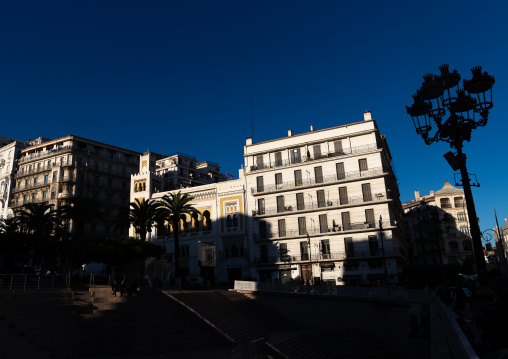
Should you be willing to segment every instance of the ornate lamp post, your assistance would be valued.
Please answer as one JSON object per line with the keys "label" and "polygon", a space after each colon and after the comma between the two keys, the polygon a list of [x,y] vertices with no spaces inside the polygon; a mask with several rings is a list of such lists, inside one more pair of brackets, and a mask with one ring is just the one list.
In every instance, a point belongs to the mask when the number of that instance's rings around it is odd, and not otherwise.
{"label": "ornate lamp post", "polygon": [[[426,74],[422,85],[413,96],[414,102],[410,107],[406,106],[407,112],[412,118],[417,134],[421,136],[427,145],[441,141],[449,143],[451,148],[456,150],[455,154],[449,153],[445,156],[454,170],[460,170],[471,230],[472,241],[479,280],[484,283],[486,279],[486,268],[481,241],[481,234],[472,195],[470,180],[466,165],[466,156],[462,150],[464,141],[470,141],[472,131],[478,127],[487,125],[489,110],[493,107],[492,96],[492,88],[495,82],[494,77],[485,72],[482,73],[480,65],[471,69],[473,76],[471,80],[463,80],[463,88],[459,89],[460,75],[456,70],[450,73],[447,65],[441,65],[440,69],[441,75]],[[437,129],[433,135],[430,134],[433,126],[433,121]],[[444,118],[448,113],[448,119]]]}

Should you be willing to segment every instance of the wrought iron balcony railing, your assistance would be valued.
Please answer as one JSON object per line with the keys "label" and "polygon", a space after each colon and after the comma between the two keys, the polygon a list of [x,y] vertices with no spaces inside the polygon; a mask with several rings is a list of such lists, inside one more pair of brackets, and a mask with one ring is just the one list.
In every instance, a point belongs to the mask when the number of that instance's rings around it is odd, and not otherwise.
{"label": "wrought iron balcony railing", "polygon": [[292,205],[286,206],[280,208],[274,207],[270,207],[263,209],[265,210],[252,211],[252,216],[257,217],[265,215],[273,215],[279,213],[298,212],[338,206],[345,206],[376,201],[382,201],[387,199],[391,199],[391,194],[377,193],[374,195],[369,197],[363,196],[349,197],[346,199],[334,199],[329,201],[323,202],[314,202],[306,203],[300,206],[296,205]]}
{"label": "wrought iron balcony railing", "polygon": [[340,181],[360,178],[378,175],[387,172],[381,167],[376,167],[363,171],[355,171],[347,172],[336,175],[331,175],[315,178],[302,179],[301,181],[295,182],[296,181],[283,182],[279,184],[266,185],[262,186],[251,187],[251,193],[255,195],[263,193],[267,193],[298,188],[302,187],[326,184]]}
{"label": "wrought iron balcony railing", "polygon": [[[274,231],[265,233],[253,233],[254,240],[265,240],[277,238],[297,237],[304,236],[312,234],[322,234],[334,232],[341,232],[365,230],[374,229],[379,229],[379,221],[369,223],[365,222],[355,223],[351,223],[343,225],[336,225],[334,229],[333,226],[324,228],[316,227],[301,229],[287,229],[278,231]],[[389,221],[382,221],[383,228],[389,227],[394,225]]]}
{"label": "wrought iron balcony railing", "polygon": [[251,166],[249,168],[249,172],[253,172],[266,169],[281,167],[302,163],[314,160],[318,160],[326,158],[348,155],[353,154],[358,154],[372,151],[378,148],[376,144],[369,144],[367,145],[357,146],[343,149],[342,151],[336,152],[323,152],[315,156],[300,156],[290,159],[278,160]]}

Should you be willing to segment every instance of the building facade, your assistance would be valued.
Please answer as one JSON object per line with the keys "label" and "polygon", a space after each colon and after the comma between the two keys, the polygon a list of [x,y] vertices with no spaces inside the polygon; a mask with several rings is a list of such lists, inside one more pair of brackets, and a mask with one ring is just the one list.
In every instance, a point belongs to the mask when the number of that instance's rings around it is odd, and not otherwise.
{"label": "building facade", "polygon": [[398,276],[406,259],[406,245],[401,231],[402,215],[398,186],[386,138],[380,133],[370,112],[365,112],[363,121],[316,131],[295,135],[290,130],[287,137],[256,143],[248,139],[244,151],[248,214],[250,218],[249,239],[253,273],[262,281],[276,281],[284,282],[298,277],[304,282],[313,282],[317,279],[335,284],[368,285],[398,282]]}
{"label": "building facade", "polygon": [[7,218],[10,214],[8,211],[11,198],[14,177],[17,166],[17,159],[20,150],[26,147],[29,143],[22,141],[18,141],[4,137],[0,137],[0,219]]}
{"label": "building facade", "polygon": [[[120,208],[128,207],[130,190],[130,176],[138,170],[139,154],[140,153],[72,135],[52,140],[44,139],[32,141],[30,146],[23,149],[19,152],[18,168],[15,174],[15,185],[12,191],[12,198],[9,207],[14,211],[27,203],[46,203],[57,209],[66,204],[69,199],[75,197],[92,197],[102,204],[106,216],[105,221],[96,221],[87,224],[85,230],[87,235],[128,235],[126,230],[116,229],[112,223]],[[72,223],[68,223],[68,229],[72,232]]]}
{"label": "building facade", "polygon": [[469,231],[468,216],[463,190],[454,187],[446,180],[444,186],[436,192],[432,191],[427,196],[420,196],[419,191],[415,191],[415,197],[411,202],[403,204],[404,214],[404,220],[406,224],[406,240],[409,246],[409,255],[413,263],[424,264],[449,264],[453,263],[462,264],[467,260],[473,260],[472,242]]}

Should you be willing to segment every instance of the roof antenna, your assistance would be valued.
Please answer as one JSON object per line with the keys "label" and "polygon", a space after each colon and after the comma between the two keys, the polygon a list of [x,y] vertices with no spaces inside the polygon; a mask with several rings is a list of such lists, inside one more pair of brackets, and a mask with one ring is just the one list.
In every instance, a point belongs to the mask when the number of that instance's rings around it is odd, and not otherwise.
{"label": "roof antenna", "polygon": [[251,121],[252,133],[251,137],[253,140],[253,132],[254,134],[253,127],[254,129],[253,124],[253,110],[252,99],[252,95],[250,94],[251,110]]}

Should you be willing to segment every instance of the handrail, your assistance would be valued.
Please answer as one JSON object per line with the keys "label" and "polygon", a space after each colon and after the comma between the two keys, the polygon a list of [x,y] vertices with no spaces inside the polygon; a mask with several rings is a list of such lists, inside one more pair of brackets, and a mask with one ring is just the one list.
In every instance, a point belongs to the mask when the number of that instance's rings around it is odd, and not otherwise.
{"label": "handrail", "polygon": [[251,194],[256,195],[263,193],[272,192],[297,188],[316,185],[319,185],[337,182],[348,179],[348,180],[372,176],[380,174],[387,173],[383,167],[377,167],[362,171],[352,171],[339,174],[329,175],[321,177],[303,179],[297,182],[293,181],[284,182],[277,184],[275,184],[251,187]]}
{"label": "handrail", "polygon": [[60,276],[59,275],[43,276],[35,274],[0,274],[0,289],[19,290],[35,290],[59,288],[69,289],[70,285],[70,275]]}

